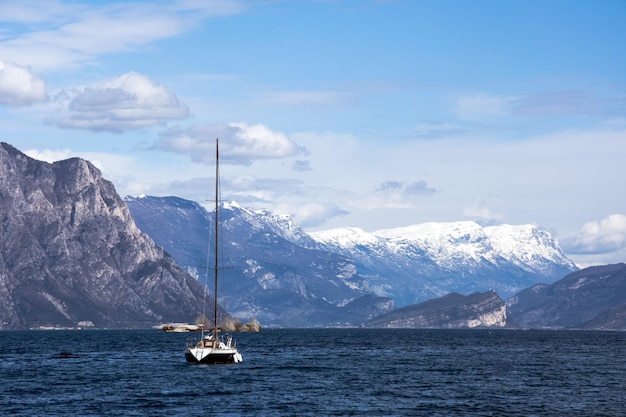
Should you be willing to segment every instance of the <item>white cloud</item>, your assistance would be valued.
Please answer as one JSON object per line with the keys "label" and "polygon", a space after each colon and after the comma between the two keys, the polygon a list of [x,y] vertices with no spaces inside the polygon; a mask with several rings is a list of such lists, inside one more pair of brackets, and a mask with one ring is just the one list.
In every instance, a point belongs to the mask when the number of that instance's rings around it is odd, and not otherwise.
{"label": "white cloud", "polygon": [[34,75],[29,68],[7,61],[0,61],[0,104],[15,106],[28,105],[47,100],[46,87],[44,81]]}
{"label": "white cloud", "polygon": [[307,186],[300,181],[286,178],[261,178],[251,175],[239,175],[231,178],[222,183],[225,185],[223,189],[226,194],[228,199],[232,199],[241,202],[246,202],[250,203],[256,208],[263,208],[269,205],[273,207],[279,202],[284,202],[286,196],[301,196],[307,194]]}
{"label": "white cloud", "polygon": [[463,211],[463,216],[481,221],[485,221],[490,222],[502,220],[502,216],[498,213],[493,211],[489,206],[488,202],[481,198],[477,198],[473,204],[467,207]]}
{"label": "white cloud", "polygon": [[50,163],[71,158],[77,156],[72,150],[68,149],[58,150],[60,149],[45,149],[41,150],[35,149],[31,149],[29,150],[24,150],[23,152],[30,157],[38,160],[43,161]]}
{"label": "white cloud", "polygon": [[578,254],[600,254],[618,251],[626,248],[626,215],[622,214],[612,214],[603,219],[590,222],[585,224],[581,229],[577,236],[561,241],[566,252]]}
{"label": "white cloud", "polygon": [[[559,231],[562,237],[575,231],[567,229],[572,224],[580,224],[594,212],[597,199],[601,199],[605,209],[624,206],[623,195],[614,191],[624,186],[621,164],[626,144],[626,132],[606,131],[570,131],[523,140],[498,142],[491,140],[470,138],[422,141],[359,142],[354,136],[329,133],[294,133],[293,138],[307,149],[306,159],[315,171],[293,171],[292,166],[297,159],[250,159],[246,153],[233,161],[238,163],[255,161],[254,166],[228,165],[222,173],[224,197],[256,209],[265,208],[276,213],[289,213],[299,219],[307,219],[307,228],[344,226],[348,224],[372,230],[432,221],[457,221],[462,214],[478,220],[516,224],[532,223],[546,225]],[[199,161],[204,156],[209,163],[214,156],[214,137],[221,136],[222,158],[228,158],[235,149],[227,149],[224,133],[233,127],[229,125],[205,125],[203,130],[184,131],[190,136],[188,146],[179,148],[176,152]],[[332,205],[348,215],[329,217],[315,224],[316,215],[298,212],[312,202],[324,205]],[[185,188],[175,186],[168,193],[174,193]],[[603,165],[602,170],[587,167]]]}
{"label": "white cloud", "polygon": [[595,92],[580,90],[572,91],[549,91],[523,96],[511,101],[512,110],[516,115],[529,116],[548,116],[571,115],[605,115],[611,117],[619,117],[624,114],[626,106],[626,97],[619,92],[613,91],[609,95]]}
{"label": "white cloud", "polygon": [[76,3],[69,4],[54,0],[23,0],[16,2],[0,2],[0,21],[4,22],[21,23],[39,23],[46,22],[65,21],[68,15],[72,15],[85,8]]}
{"label": "white cloud", "polygon": [[146,167],[144,161],[140,160],[133,156],[114,153],[96,152],[80,152],[69,149],[30,149],[22,151],[27,155],[32,158],[50,163],[75,157],[78,157],[88,161],[101,171],[104,178],[115,183],[116,191],[123,196],[128,194],[133,195],[137,195],[152,186],[150,182],[156,180],[147,176],[146,171],[156,172],[159,170],[152,167]]}
{"label": "white cloud", "polygon": [[294,213],[294,218],[300,226],[304,228],[317,226],[322,224],[333,218],[347,216],[349,212],[338,207],[334,204],[329,202],[321,203],[323,202],[309,202],[298,206],[297,210]]}
{"label": "white cloud", "polygon": [[[291,214],[301,227],[314,227],[319,226],[334,218],[346,216],[350,213],[336,204],[337,199],[323,197],[335,195],[347,198],[345,191],[330,189],[322,189],[291,178],[260,178],[253,175],[221,175],[221,198],[230,201],[235,201],[247,207],[254,209],[265,209],[275,214]],[[180,197],[197,201],[201,203],[211,196],[214,179],[205,176],[188,179],[166,180],[160,177],[163,182],[151,185],[143,190],[132,191],[131,195],[137,195],[143,193],[154,195],[175,195]],[[233,167],[229,167],[228,172],[231,173]]]}
{"label": "white cloud", "polygon": [[137,162],[136,158],[131,156],[112,153],[92,152],[79,152],[68,149],[30,149],[23,152],[32,158],[50,163],[76,157],[81,158],[88,161],[101,171],[104,177],[109,180],[113,180],[130,175],[137,166]]}
{"label": "white cloud", "polygon": [[514,97],[504,97],[482,93],[477,93],[456,97],[453,101],[453,111],[459,119],[467,121],[481,121],[490,120],[503,117],[508,116],[510,112],[510,104]]}
{"label": "white cloud", "polygon": [[85,129],[99,131],[121,132],[129,130],[136,130],[157,125],[163,125],[167,120],[187,118],[189,111],[188,107],[172,93],[146,76],[134,72],[130,72],[109,80],[98,86],[70,90],[66,90],[58,96],[56,100],[68,100],[64,107],[65,115],[58,119],[50,119],[49,122],[63,128]]}
{"label": "white cloud", "polygon": [[354,202],[368,208],[413,208],[425,197],[435,194],[437,190],[429,186],[426,181],[420,180],[412,182],[392,180],[387,180],[376,186],[373,192],[369,191],[361,194],[360,198]]}
{"label": "white cloud", "polygon": [[[58,2],[43,0],[27,0],[16,2],[5,2],[0,5],[0,21],[11,23],[10,27],[17,33],[6,28],[0,41],[0,56],[38,69],[53,70],[75,67],[91,63],[101,54],[136,51],[155,41],[172,37],[193,29],[203,20],[210,17],[241,13],[244,9],[242,2],[231,0],[216,0],[196,1],[182,0],[150,2],[149,8],[145,2],[99,4],[95,2],[62,4]],[[37,23],[36,30],[31,31],[31,26],[19,25]]]}
{"label": "white cloud", "polygon": [[153,144],[152,149],[156,149],[188,155],[192,161],[199,163],[212,163],[214,159],[215,138],[220,137],[220,152],[225,162],[235,164],[250,165],[253,160],[264,159],[279,159],[298,155],[304,153],[304,149],[291,140],[286,134],[274,131],[261,124],[251,125],[244,123],[230,123],[228,124],[212,124],[196,125],[188,129],[172,128],[162,134],[160,138]]}
{"label": "white cloud", "polygon": [[[501,96],[484,93],[479,93],[457,96],[452,101],[452,111],[460,120],[474,122],[487,122],[506,117],[525,117],[593,115],[602,115],[614,118],[622,117],[626,106],[626,99],[621,91],[604,94],[596,92],[580,90],[581,91],[545,91],[517,96]],[[453,124],[443,124],[439,129],[459,129]],[[427,123],[426,128],[430,127]]]}

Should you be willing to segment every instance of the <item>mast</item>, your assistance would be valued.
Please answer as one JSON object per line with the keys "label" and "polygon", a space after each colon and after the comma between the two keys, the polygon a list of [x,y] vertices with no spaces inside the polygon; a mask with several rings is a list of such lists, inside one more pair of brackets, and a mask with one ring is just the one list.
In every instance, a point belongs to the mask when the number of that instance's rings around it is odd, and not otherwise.
{"label": "mast", "polygon": [[219,205],[219,138],[216,138],[216,168],[215,175],[216,179],[215,186],[215,214],[214,218],[215,222],[215,249],[214,272],[214,338],[216,342],[218,339],[218,317],[217,313],[218,307],[218,246],[219,242],[218,237],[219,223],[218,219]]}

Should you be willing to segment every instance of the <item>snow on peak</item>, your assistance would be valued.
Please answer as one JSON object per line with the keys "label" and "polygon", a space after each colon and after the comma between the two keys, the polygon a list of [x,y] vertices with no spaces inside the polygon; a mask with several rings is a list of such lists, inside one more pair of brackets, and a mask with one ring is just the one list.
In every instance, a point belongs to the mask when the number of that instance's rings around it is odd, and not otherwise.
{"label": "snow on peak", "polygon": [[446,265],[463,260],[465,261],[478,262],[483,259],[493,262],[493,251],[481,226],[471,221],[442,223],[430,222],[392,229],[379,230],[373,233],[378,237],[386,239],[390,243],[403,247],[418,246],[430,257],[441,265]]}
{"label": "snow on peak", "polygon": [[459,222],[430,222],[403,227],[379,230],[369,234],[356,227],[341,228],[311,233],[311,237],[323,246],[341,248],[346,255],[356,256],[356,252],[370,248],[369,253],[384,253],[379,250],[384,246],[389,253],[423,253],[442,266],[463,262],[475,263],[485,261],[496,265],[499,259],[504,259],[526,269],[549,262],[567,265],[572,263],[562,253],[556,241],[549,232],[540,229],[533,225],[506,225],[483,227],[472,221]]}
{"label": "snow on peak", "polygon": [[485,234],[483,228],[475,222],[469,221],[463,221],[461,222],[450,222],[446,223],[430,222],[403,227],[374,231],[374,235],[393,240],[422,241],[447,240],[447,241],[454,240],[465,239],[469,241],[484,238]]}
{"label": "snow on peak", "polygon": [[229,209],[233,209],[234,208],[248,210],[239,204],[235,200],[229,202],[227,201],[224,202],[224,207]]}
{"label": "snow on peak", "polygon": [[535,262],[539,259],[548,260],[557,263],[562,263],[571,266],[575,266],[560,250],[557,240],[547,231],[541,229],[533,225],[527,224],[525,225],[503,225],[486,227],[485,232],[489,239],[503,257],[509,259],[513,259],[526,264]]}
{"label": "snow on peak", "polygon": [[266,229],[270,230],[277,235],[291,242],[307,247],[314,246],[314,242],[301,228],[290,215],[286,214],[275,215],[266,209],[254,210],[240,205],[234,201],[229,202],[225,202],[223,207],[238,211],[243,215],[243,219],[255,230],[260,231]]}
{"label": "snow on peak", "polygon": [[308,233],[316,241],[323,244],[347,247],[351,247],[360,244],[372,244],[379,243],[379,239],[373,234],[368,233],[357,227],[344,227],[328,230]]}

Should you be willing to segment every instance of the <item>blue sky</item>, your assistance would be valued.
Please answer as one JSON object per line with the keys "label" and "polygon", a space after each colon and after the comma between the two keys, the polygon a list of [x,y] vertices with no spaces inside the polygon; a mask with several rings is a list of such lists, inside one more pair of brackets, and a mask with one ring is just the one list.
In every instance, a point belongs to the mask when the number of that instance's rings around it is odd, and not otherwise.
{"label": "blue sky", "polygon": [[48,162],[77,155],[94,162],[122,195],[174,195],[203,202],[210,197],[214,140],[219,135],[225,164],[222,170],[223,197],[253,208],[291,214],[307,231],[354,225],[370,231],[432,221],[446,222],[472,220],[485,224],[534,224],[553,232],[570,258],[582,265],[626,261],[626,52],[626,1],[480,1],[348,0],[60,1],[0,2],[0,139],[37,158]]}

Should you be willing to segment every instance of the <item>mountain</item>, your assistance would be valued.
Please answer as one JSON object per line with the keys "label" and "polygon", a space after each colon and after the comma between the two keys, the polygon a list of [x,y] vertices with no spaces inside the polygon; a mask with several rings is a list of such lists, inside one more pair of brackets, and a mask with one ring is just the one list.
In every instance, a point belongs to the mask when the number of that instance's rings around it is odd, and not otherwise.
{"label": "mountain", "polygon": [[626,330],[626,263],[591,267],[572,273],[552,284],[539,284],[522,291],[507,301],[507,309],[511,320],[520,326],[528,328],[585,328]]}
{"label": "mountain", "polygon": [[92,323],[97,327],[148,327],[166,321],[191,321],[198,315],[205,290],[197,281],[177,265],[174,259],[137,228],[124,201],[119,197],[111,183],[103,178],[99,170],[85,160],[74,158],[51,164],[33,159],[6,143],[0,143],[0,229],[2,237],[0,244],[0,329],[25,328],[44,326],[62,326],[75,327],[79,322]]}
{"label": "mountain", "polygon": [[365,323],[366,327],[381,328],[464,328],[487,327],[504,327],[506,323],[506,308],[505,303],[494,290],[482,293],[474,293],[466,296],[456,293],[451,293],[439,298],[434,299],[418,304],[408,306],[391,311],[375,318]]}
{"label": "mountain", "polygon": [[358,228],[343,228],[311,233],[319,248],[343,255],[353,260],[358,270],[370,287],[379,295],[393,298],[398,306],[413,304],[452,292],[469,293],[493,289],[506,298],[523,289],[539,282],[552,282],[579,268],[561,252],[556,240],[550,233],[531,225],[506,225],[483,227],[471,221],[446,223],[428,223],[367,233]]}
{"label": "mountain", "polygon": [[609,309],[590,320],[576,327],[583,329],[600,330],[626,330],[626,303]]}
{"label": "mountain", "polygon": [[[227,256],[232,267],[227,273],[220,301],[231,314],[244,318],[256,317],[263,325],[292,326],[357,325],[396,306],[400,307],[455,292],[468,294],[492,289],[507,297],[538,282],[552,282],[578,268],[563,254],[551,234],[531,225],[484,227],[472,222],[444,223],[429,223],[403,228],[367,233],[357,228],[345,228],[307,234],[287,215],[276,216],[265,210],[254,211],[233,203],[223,203],[223,224]],[[140,229],[147,233],[193,274],[198,275],[198,266],[206,263],[212,215],[199,204],[175,197],[143,197],[125,199]]]}
{"label": "mountain", "polygon": [[[264,326],[300,327],[356,325],[393,307],[393,302],[388,298],[374,296],[356,270],[354,263],[344,256],[313,248],[315,242],[287,216],[274,216],[266,211],[253,211],[234,203],[223,203],[220,211],[221,239],[224,243],[223,251],[224,263],[228,265],[221,280],[220,303],[233,315],[244,319],[255,318]],[[126,201],[139,227],[176,258],[178,262],[205,282],[201,265],[213,264],[213,252],[207,250],[209,242],[213,242],[213,213],[209,213],[199,204],[175,197],[157,197],[143,196],[138,198],[126,197]]]}

